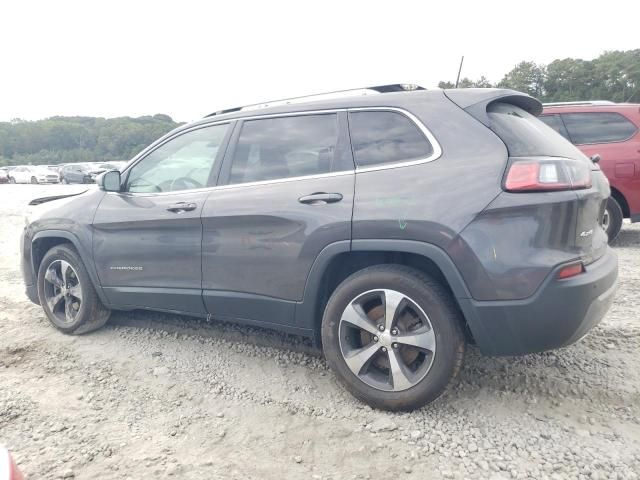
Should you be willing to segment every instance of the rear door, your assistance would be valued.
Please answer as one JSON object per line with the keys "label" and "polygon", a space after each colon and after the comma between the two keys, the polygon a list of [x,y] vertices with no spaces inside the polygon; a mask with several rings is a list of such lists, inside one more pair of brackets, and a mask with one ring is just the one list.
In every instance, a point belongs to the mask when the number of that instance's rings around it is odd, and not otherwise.
{"label": "rear door", "polygon": [[178,134],[156,148],[126,171],[122,193],[107,193],[98,208],[94,220],[94,257],[101,284],[111,303],[123,306],[143,307],[200,314],[205,314],[201,296],[201,254],[202,232],[201,214],[221,161],[230,128],[228,123],[197,128]]}
{"label": "rear door", "polygon": [[306,281],[313,263],[323,248],[333,243],[350,240],[354,185],[354,168],[347,135],[345,111],[247,119],[239,122],[224,162],[219,185],[208,198],[203,211],[203,296],[207,311],[215,317],[281,324],[293,324],[296,302],[302,300]]}

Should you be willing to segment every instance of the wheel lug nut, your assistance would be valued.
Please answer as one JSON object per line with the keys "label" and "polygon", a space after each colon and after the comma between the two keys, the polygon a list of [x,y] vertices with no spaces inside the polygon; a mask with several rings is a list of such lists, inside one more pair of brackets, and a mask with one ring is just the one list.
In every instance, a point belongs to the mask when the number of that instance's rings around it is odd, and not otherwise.
{"label": "wheel lug nut", "polygon": [[382,347],[382,352],[387,352],[387,348],[386,347]]}
{"label": "wheel lug nut", "polygon": [[378,337],[377,336],[373,336],[373,338],[374,342],[378,342]]}
{"label": "wheel lug nut", "polygon": [[391,334],[393,335],[397,335],[398,334],[398,330],[395,328],[391,330]]}
{"label": "wheel lug nut", "polygon": [[395,350],[396,349],[398,348],[398,344],[397,343],[393,343],[392,346]]}
{"label": "wheel lug nut", "polygon": [[384,325],[379,325],[378,328],[379,331],[383,332],[385,329]]}

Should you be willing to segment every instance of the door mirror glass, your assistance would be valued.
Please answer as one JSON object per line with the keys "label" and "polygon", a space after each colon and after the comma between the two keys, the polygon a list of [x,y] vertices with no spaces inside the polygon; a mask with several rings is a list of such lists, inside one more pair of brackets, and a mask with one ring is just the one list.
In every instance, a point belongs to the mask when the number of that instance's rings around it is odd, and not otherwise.
{"label": "door mirror glass", "polygon": [[121,189],[121,178],[120,171],[116,170],[112,170],[104,173],[100,176],[99,183],[101,189],[108,192],[119,192]]}

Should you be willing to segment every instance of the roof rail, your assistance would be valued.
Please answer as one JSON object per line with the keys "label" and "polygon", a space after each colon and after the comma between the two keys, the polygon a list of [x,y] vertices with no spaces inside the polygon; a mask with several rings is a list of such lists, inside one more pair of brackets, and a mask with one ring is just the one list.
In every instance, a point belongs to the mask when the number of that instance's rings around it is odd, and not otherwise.
{"label": "roof rail", "polygon": [[391,84],[378,86],[341,90],[290,98],[231,108],[217,111],[205,116],[208,117],[246,110],[252,110],[276,106],[299,103],[306,101],[345,97],[350,96],[367,95],[371,93],[383,93],[400,92],[420,90],[426,90],[425,88],[414,84]]}
{"label": "roof rail", "polygon": [[577,101],[559,102],[555,102],[543,103],[543,106],[547,107],[548,106],[570,106],[591,105],[595,106],[600,105],[610,105],[615,104],[615,102],[603,100],[596,100],[592,101]]}

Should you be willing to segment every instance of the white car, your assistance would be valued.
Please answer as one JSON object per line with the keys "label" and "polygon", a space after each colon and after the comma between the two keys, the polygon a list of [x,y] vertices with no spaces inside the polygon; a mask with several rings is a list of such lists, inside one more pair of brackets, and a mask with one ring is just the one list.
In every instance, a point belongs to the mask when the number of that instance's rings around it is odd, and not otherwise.
{"label": "white car", "polygon": [[31,183],[35,184],[44,183],[59,183],[59,175],[55,172],[44,167],[36,166],[20,166],[13,169],[9,172],[9,183]]}

